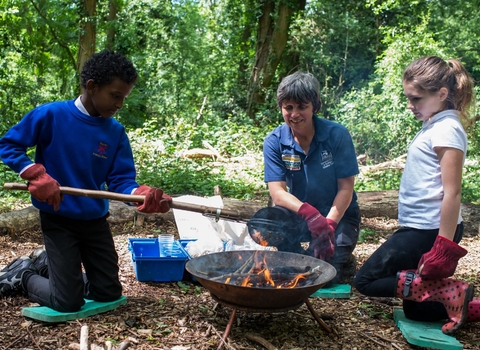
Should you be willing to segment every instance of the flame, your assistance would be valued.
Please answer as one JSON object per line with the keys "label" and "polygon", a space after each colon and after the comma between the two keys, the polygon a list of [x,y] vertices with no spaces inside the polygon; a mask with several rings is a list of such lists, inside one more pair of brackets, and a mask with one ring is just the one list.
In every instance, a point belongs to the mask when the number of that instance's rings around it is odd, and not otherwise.
{"label": "flame", "polygon": [[266,247],[264,246],[268,246],[268,242],[264,240],[262,236],[260,231],[258,231],[251,235],[255,242],[256,242],[260,245]]}
{"label": "flame", "polygon": [[252,285],[250,283],[249,285],[250,278],[249,276],[247,277],[242,281],[241,286],[247,287]]}
{"label": "flame", "polygon": [[305,279],[307,278],[303,275],[305,274],[299,274],[291,281],[287,284],[287,288],[293,288],[297,285],[300,280],[301,279]]}
{"label": "flame", "polygon": [[272,280],[270,270],[266,269],[264,271],[264,276],[267,282],[267,284],[269,284],[273,287],[275,287],[275,283],[273,279]]}
{"label": "flame", "polygon": [[[297,275],[290,280],[285,280],[283,281],[279,280],[275,281],[274,277],[272,275],[272,271],[268,267],[266,260],[267,256],[265,253],[263,259],[259,258],[258,251],[254,253],[253,260],[253,265],[250,270],[249,275],[243,278],[239,284],[240,286],[247,287],[253,287],[258,285],[256,284],[269,285],[274,288],[280,289],[281,288],[294,288],[298,285],[301,280],[307,280],[305,273],[301,273]],[[230,283],[231,279],[229,276],[224,283]],[[260,276],[260,280],[258,280],[252,276]]]}

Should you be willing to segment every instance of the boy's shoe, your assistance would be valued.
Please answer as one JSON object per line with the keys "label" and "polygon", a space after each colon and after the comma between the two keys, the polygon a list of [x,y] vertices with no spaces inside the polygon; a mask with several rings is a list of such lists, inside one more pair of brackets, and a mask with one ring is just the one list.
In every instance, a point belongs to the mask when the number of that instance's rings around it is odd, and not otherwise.
{"label": "boy's shoe", "polygon": [[37,248],[29,256],[33,263],[39,275],[43,276],[48,278],[48,262],[47,255],[46,251],[42,248]]}
{"label": "boy's shoe", "polygon": [[31,259],[27,256],[21,256],[13,261],[6,267],[0,272],[0,297],[9,296],[17,294],[21,291],[22,287],[21,283],[23,275],[26,271],[31,271],[36,273],[37,271]]}

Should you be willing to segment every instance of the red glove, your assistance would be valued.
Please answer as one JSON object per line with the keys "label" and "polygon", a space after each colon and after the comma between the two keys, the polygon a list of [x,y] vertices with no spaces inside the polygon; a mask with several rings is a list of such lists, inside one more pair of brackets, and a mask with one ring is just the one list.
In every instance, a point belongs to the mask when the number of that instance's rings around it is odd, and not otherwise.
{"label": "red glove", "polygon": [[155,188],[150,187],[145,185],[142,185],[136,189],[133,194],[136,195],[145,195],[144,203],[137,203],[137,208],[140,212],[147,213],[167,213],[170,209],[169,202],[173,201],[171,197],[163,193],[163,190]]}
{"label": "red glove", "polygon": [[300,208],[297,213],[300,217],[306,221],[312,237],[309,249],[313,251],[315,257],[324,260],[328,260],[333,257],[335,249],[335,230],[337,226],[336,222],[321,215],[317,209],[305,202]]}
{"label": "red glove", "polygon": [[429,252],[423,254],[418,265],[418,273],[420,277],[430,279],[440,279],[449,277],[453,275],[456,269],[459,259],[467,254],[467,250],[463,248],[456,243],[442,236],[437,236],[433,246]]}
{"label": "red glove", "polygon": [[308,250],[313,253],[313,257],[326,261],[330,260],[333,257],[335,248],[334,244],[328,235],[324,235],[317,237],[312,237]]}
{"label": "red glove", "polygon": [[37,200],[41,202],[46,202],[50,205],[53,205],[55,212],[59,210],[62,197],[60,190],[60,186],[58,182],[46,173],[46,169],[42,164],[36,163],[21,174],[21,178],[28,181],[27,187],[32,196]]}

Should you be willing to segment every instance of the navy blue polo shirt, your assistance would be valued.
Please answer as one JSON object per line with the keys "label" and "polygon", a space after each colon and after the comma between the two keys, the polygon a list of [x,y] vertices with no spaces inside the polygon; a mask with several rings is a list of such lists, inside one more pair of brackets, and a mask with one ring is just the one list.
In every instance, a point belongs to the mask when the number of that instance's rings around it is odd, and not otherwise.
{"label": "navy blue polo shirt", "polygon": [[[301,201],[309,203],[326,216],[330,210],[338,190],[337,181],[339,179],[357,175],[359,170],[355,151],[351,136],[345,127],[337,123],[313,115],[313,120],[315,128],[315,134],[313,138],[307,156],[294,139],[289,126],[283,124],[275,129],[265,138],[263,150],[264,156],[264,182],[285,181],[289,192]],[[356,193],[354,192],[350,208],[358,206]]]}

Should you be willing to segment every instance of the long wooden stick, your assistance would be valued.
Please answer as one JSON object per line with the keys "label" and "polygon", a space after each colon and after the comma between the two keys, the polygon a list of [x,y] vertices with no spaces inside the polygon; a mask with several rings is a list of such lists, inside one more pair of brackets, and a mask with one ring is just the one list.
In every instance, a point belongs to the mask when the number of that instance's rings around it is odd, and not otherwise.
{"label": "long wooden stick", "polygon": [[[94,198],[116,200],[126,202],[134,202],[143,203],[145,196],[141,195],[133,195],[116,193],[107,191],[97,190],[82,189],[64,186],[60,186],[61,193],[64,194]],[[242,220],[238,211],[193,204],[189,203],[177,202],[173,200],[169,204],[170,208],[196,212],[204,214],[210,214],[213,216],[217,216],[220,218],[236,220]],[[28,190],[27,184],[19,183],[4,183],[4,189],[11,190]]]}

